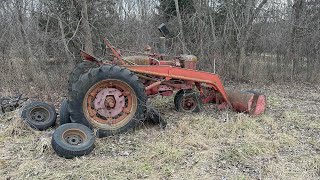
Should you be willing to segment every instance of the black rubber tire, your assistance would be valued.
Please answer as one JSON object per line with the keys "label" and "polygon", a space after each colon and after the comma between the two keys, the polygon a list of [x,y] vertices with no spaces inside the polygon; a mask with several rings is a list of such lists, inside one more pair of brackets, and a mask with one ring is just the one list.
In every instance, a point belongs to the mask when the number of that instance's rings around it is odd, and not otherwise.
{"label": "black rubber tire", "polygon": [[[64,124],[58,127],[54,132],[52,136],[52,140],[51,143],[54,150],[60,157],[69,158],[67,159],[71,158],[86,155],[91,153],[95,146],[94,144],[95,140],[95,137],[93,131],[87,127],[81,124],[75,123],[67,123],[69,124]],[[68,143],[64,136],[69,131],[73,131],[82,132],[86,137],[85,139],[78,144],[72,144]],[[78,134],[74,133],[72,133],[76,135]]]}
{"label": "black rubber tire", "polygon": [[[100,135],[97,137],[103,137],[117,134],[125,132],[132,128],[136,126],[137,122],[141,121],[145,119],[144,117],[146,108],[146,96],[143,84],[139,80],[137,76],[132,72],[122,67],[116,66],[105,65],[98,68],[94,68],[90,70],[79,78],[77,82],[73,84],[72,89],[70,93],[69,100],[69,106],[71,122],[81,123],[91,128],[96,128]],[[101,81],[106,79],[110,79],[117,80],[124,82],[130,86],[134,92],[137,98],[137,109],[132,119],[126,124],[116,129],[109,128],[95,127],[86,118],[83,111],[83,101],[87,92],[92,86]]]}
{"label": "black rubber tire", "polygon": [[71,123],[70,115],[68,107],[68,100],[66,99],[64,99],[61,104],[60,107],[59,115],[60,117],[60,125],[67,124],[67,123]]}
{"label": "black rubber tire", "polygon": [[82,62],[77,64],[69,75],[68,86],[68,88],[69,92],[70,92],[72,88],[72,84],[78,81],[81,75],[82,75],[87,72],[92,68],[95,68],[100,66],[96,63],[88,61],[84,61]]}
{"label": "black rubber tire", "polygon": [[153,123],[154,124],[159,124],[161,129],[165,129],[167,124],[167,123],[162,117],[161,113],[153,107],[149,106],[151,107],[148,107],[147,114],[147,120]]}
{"label": "black rubber tire", "polygon": [[[196,92],[190,89],[186,90],[182,90],[178,91],[174,98],[176,110],[180,112],[192,112],[197,113],[195,112],[200,112],[202,108],[202,103],[198,92]],[[190,98],[194,98],[193,99],[196,103],[195,108],[191,110],[185,110],[182,106],[182,102],[184,98],[188,98],[186,97]]]}
{"label": "black rubber tire", "polygon": [[[23,107],[21,115],[21,118],[25,120],[29,125],[29,126],[33,128],[41,131],[45,130],[54,125],[57,117],[56,111],[54,106],[48,104],[44,102],[32,102]],[[34,119],[36,118],[35,116],[39,117],[39,120]]]}
{"label": "black rubber tire", "polygon": [[174,105],[176,110],[178,111],[178,107],[177,100],[181,93],[182,94],[183,94],[185,90],[182,89],[177,92],[176,93],[174,97]]}

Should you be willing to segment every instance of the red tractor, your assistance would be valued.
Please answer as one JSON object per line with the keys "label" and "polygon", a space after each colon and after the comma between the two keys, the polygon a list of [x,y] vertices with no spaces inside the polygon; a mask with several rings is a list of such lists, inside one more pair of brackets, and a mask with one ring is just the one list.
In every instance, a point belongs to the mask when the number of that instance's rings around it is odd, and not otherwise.
{"label": "red tractor", "polygon": [[145,119],[147,108],[147,99],[156,95],[168,96],[175,95],[174,100],[174,104],[177,111],[188,112],[200,112],[202,103],[216,103],[220,109],[225,108],[230,108],[240,112],[246,112],[252,115],[258,115],[264,112],[266,105],[266,100],[264,95],[253,92],[243,92],[231,90],[226,91],[218,75],[206,72],[196,70],[197,57],[190,55],[174,56],[170,61],[166,55],[160,54],[149,53],[141,55],[123,57],[119,50],[115,49],[107,40],[104,40],[106,45],[112,52],[114,57],[113,61],[103,61],[83,51],[80,52],[85,61],[77,66],[71,74],[69,82],[69,88],[68,101],[63,103],[68,107],[71,122],[83,124],[98,131],[101,137],[118,133],[122,133],[135,126],[137,122]]}

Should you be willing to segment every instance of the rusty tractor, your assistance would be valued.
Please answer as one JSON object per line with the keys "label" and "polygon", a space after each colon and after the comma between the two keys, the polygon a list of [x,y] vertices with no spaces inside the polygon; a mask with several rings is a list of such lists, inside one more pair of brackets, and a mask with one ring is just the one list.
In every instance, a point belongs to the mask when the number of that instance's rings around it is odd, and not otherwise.
{"label": "rusty tractor", "polygon": [[111,49],[113,57],[113,61],[104,61],[84,51],[80,51],[84,61],[77,66],[70,75],[69,84],[69,90],[67,103],[68,115],[72,123],[78,123],[86,125],[92,129],[96,129],[100,136],[106,136],[125,132],[134,127],[136,123],[144,119],[147,109],[147,99],[156,95],[169,96],[174,95],[174,105],[177,111],[186,112],[199,112],[202,108],[202,103],[215,103],[219,109],[229,108],[239,112],[249,113],[251,115],[260,115],[265,111],[266,103],[266,99],[264,95],[253,91],[243,92],[232,90],[226,90],[217,74],[196,70],[197,56],[189,55],[171,56],[171,60],[167,55],[161,54],[149,53],[149,46],[144,53],[137,55],[124,57],[119,49],[114,48],[107,39],[103,39],[107,48]]}

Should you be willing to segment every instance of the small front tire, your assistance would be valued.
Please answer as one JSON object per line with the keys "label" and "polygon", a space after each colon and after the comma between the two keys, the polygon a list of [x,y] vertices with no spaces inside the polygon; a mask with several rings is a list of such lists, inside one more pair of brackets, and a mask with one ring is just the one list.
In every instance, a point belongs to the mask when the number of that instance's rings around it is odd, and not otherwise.
{"label": "small front tire", "polygon": [[198,92],[196,92],[190,89],[186,90],[181,90],[177,92],[174,99],[174,103],[177,111],[182,112],[200,112],[201,110],[202,105],[200,97]]}

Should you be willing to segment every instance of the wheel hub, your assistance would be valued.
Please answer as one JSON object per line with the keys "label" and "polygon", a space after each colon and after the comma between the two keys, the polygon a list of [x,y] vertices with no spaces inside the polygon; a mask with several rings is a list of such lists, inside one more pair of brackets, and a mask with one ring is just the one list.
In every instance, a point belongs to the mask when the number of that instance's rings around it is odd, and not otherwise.
{"label": "wheel hub", "polygon": [[185,100],[184,98],[183,105],[184,106],[182,106],[184,110],[188,110],[189,111],[194,109],[196,105],[196,102],[192,99],[194,98],[186,98]]}
{"label": "wheel hub", "polygon": [[132,88],[126,83],[122,81],[118,80],[111,79],[107,79],[97,83],[88,90],[84,98],[83,104],[83,108],[84,114],[89,122],[96,127],[102,129],[116,129],[123,126],[129,122],[135,114],[138,106],[138,100]]}
{"label": "wheel hub", "polygon": [[105,100],[105,107],[109,110],[112,108],[116,107],[115,106],[116,100],[115,102],[114,96],[107,96]]}
{"label": "wheel hub", "polygon": [[32,120],[41,122],[45,121],[47,116],[46,117],[46,112],[44,112],[45,110],[40,109],[36,109],[32,111],[31,114],[31,118]]}
{"label": "wheel hub", "polygon": [[94,101],[94,107],[100,115],[106,118],[117,116],[119,114],[120,114],[125,106],[125,99],[120,90],[113,88],[105,88],[98,93]]}
{"label": "wheel hub", "polygon": [[82,143],[83,141],[83,139],[78,135],[69,135],[65,137],[66,142],[72,145],[77,145]]}
{"label": "wheel hub", "polygon": [[79,145],[84,142],[87,138],[85,134],[85,133],[80,130],[76,129],[70,129],[65,132],[64,132],[62,136],[66,143],[67,143],[71,145]]}

